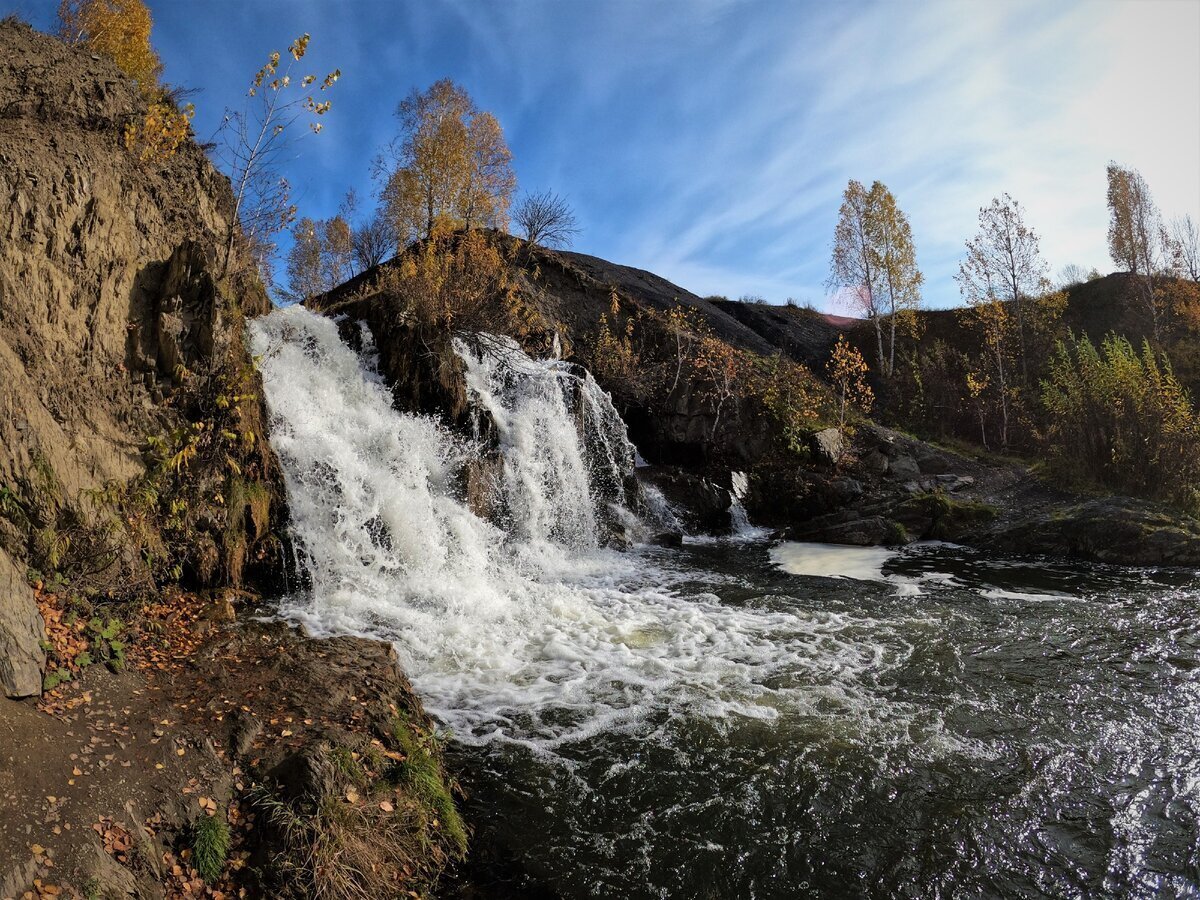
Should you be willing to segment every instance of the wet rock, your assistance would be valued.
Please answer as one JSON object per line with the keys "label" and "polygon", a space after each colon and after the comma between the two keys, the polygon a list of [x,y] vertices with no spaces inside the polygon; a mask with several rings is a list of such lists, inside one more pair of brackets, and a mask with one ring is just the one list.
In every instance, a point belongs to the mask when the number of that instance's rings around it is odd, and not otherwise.
{"label": "wet rock", "polygon": [[657,534],[652,541],[656,545],[671,548],[683,547],[683,536],[682,532],[676,531],[668,531]]}
{"label": "wet rock", "polygon": [[1200,523],[1197,519],[1144,502],[1123,498],[1103,498],[1068,507],[1039,512],[1032,516],[1008,520],[988,538],[992,546],[1009,552],[1036,553],[1124,565],[1200,566]]}
{"label": "wet rock", "polygon": [[863,517],[848,511],[826,516],[790,530],[788,535],[790,539],[861,546],[878,546],[904,542],[903,529],[898,532],[896,523],[887,518],[877,515]]}
{"label": "wet rock", "polygon": [[664,467],[647,467],[639,470],[642,478],[659,489],[670,504],[680,515],[685,530],[691,532],[725,532],[731,527],[730,509],[732,505],[732,498],[728,490],[697,474],[680,469]]}

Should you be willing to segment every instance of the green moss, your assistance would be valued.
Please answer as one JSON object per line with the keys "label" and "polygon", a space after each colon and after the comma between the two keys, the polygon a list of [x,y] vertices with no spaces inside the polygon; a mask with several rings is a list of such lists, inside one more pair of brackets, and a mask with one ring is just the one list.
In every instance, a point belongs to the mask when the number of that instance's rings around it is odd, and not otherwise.
{"label": "green moss", "polygon": [[887,531],[884,540],[885,545],[890,546],[898,546],[906,544],[910,542],[910,538],[905,528],[901,523],[894,521],[889,521]]}
{"label": "green moss", "polygon": [[218,880],[225,867],[227,855],[230,845],[230,833],[222,809],[215,815],[201,817],[193,831],[193,862],[197,871],[206,882],[212,883]]}
{"label": "green moss", "polygon": [[404,715],[398,715],[393,719],[392,734],[406,760],[395,768],[394,776],[397,784],[408,788],[418,800],[428,808],[444,833],[461,856],[466,853],[468,840],[466,828],[454,803],[450,786],[435,753],[437,748],[436,737],[429,733],[424,733]]}
{"label": "green moss", "polygon": [[982,502],[958,499],[950,496],[943,491],[939,490],[913,496],[902,505],[901,510],[919,513],[932,521],[924,537],[942,540],[956,540],[973,527],[987,523],[995,519],[999,513],[995,507]]}

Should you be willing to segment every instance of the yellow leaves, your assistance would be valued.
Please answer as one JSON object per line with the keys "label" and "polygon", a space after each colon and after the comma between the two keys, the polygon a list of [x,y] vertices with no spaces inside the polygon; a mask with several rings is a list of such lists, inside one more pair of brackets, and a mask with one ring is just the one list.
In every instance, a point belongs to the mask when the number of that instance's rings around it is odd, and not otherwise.
{"label": "yellow leaves", "polygon": [[844,426],[849,409],[856,409],[864,414],[869,413],[874,401],[873,393],[865,378],[868,371],[868,367],[860,352],[847,341],[844,335],[839,335],[827,367],[828,375],[837,395],[839,415],[839,426]]}
{"label": "yellow leaves", "polygon": [[967,373],[966,378],[966,384],[969,396],[974,400],[978,400],[984,393],[987,389],[990,383],[990,378],[985,374],[972,371]]}
{"label": "yellow leaves", "polygon": [[127,76],[137,81],[143,92],[148,94],[153,90],[162,67],[161,62],[150,44],[152,17],[149,9],[142,0],[61,0],[58,10],[60,35],[70,43],[83,43],[91,49],[110,56]]}
{"label": "yellow leaves", "polygon": [[[294,41],[289,47],[289,52],[295,60],[299,60],[305,55],[310,39],[310,35],[305,33]],[[279,54],[274,54],[277,63]]]}
{"label": "yellow leaves", "polygon": [[143,120],[126,125],[124,134],[125,146],[143,162],[162,162],[172,157],[190,134],[190,124],[195,112],[194,106],[190,103],[179,109],[164,98],[151,103]]}

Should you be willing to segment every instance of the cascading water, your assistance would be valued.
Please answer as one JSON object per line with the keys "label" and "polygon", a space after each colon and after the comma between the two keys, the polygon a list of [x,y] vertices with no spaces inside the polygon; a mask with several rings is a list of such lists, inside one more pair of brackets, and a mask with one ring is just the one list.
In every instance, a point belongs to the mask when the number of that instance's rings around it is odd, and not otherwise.
{"label": "cascading water", "polygon": [[[816,661],[803,648],[815,640],[840,645],[826,617],[730,607],[706,591],[687,596],[671,588],[678,574],[599,546],[595,503],[616,503],[634,458],[619,417],[595,382],[557,362],[535,363],[506,341],[496,341],[500,354],[478,354],[461,345],[471,389],[500,430],[511,525],[507,533],[474,515],[456,493],[456,472],[473,448],[430,419],[398,412],[373,370],[341,341],[334,322],[294,306],[254,323],[253,336],[271,412],[272,440],[285,472],[291,507],[292,535],[313,588],[286,601],[282,611],[319,634],[346,632],[392,639],[428,706],[468,742],[507,739],[557,744],[617,723],[629,723],[666,704],[773,719],[788,702],[793,675]],[[886,659],[889,651],[846,643],[834,683],[853,684],[853,674]],[[588,454],[580,423],[600,450]]]}
{"label": "cascading water", "polygon": [[530,361],[504,341],[460,347],[473,396],[495,424],[503,460],[504,515],[495,524],[475,516],[459,496],[463,464],[480,449],[429,419],[397,412],[374,368],[341,343],[334,322],[293,307],[251,325],[271,415],[272,440],[287,478],[294,542],[312,587],[283,601],[281,613],[320,634],[355,633],[391,640],[430,711],[449,726],[466,758],[475,796],[523,863],[569,897],[1046,896],[1199,896],[1200,644],[1194,638],[1196,592],[1189,576],[997,563],[956,548],[926,547],[864,561],[837,548],[770,547],[760,540],[690,543],[673,552],[642,546],[624,554],[604,548],[606,505],[621,506],[633,457],[618,416],[587,375],[559,363]]}
{"label": "cascading water", "polygon": [[509,509],[508,527],[517,539],[538,547],[553,545],[578,550],[596,548],[602,540],[596,511],[628,518],[626,486],[633,469],[634,453],[624,425],[608,397],[587,371],[558,360],[536,361],[529,358],[511,338],[480,334],[472,344],[455,339],[455,349],[466,365],[466,380],[474,400],[492,419],[499,434],[504,470],[504,498]]}

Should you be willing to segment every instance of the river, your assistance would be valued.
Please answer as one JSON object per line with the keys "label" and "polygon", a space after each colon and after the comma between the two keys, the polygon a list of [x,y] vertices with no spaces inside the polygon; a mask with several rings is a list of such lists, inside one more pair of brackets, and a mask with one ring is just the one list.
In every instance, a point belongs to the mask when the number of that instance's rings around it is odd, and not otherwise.
{"label": "river", "polygon": [[728,539],[689,537],[682,549],[605,549],[596,508],[613,505],[613,471],[634,459],[618,418],[590,378],[552,360],[498,365],[462,349],[473,393],[500,428],[506,515],[487,523],[472,514],[460,497],[455,474],[478,447],[431,420],[396,412],[367,351],[360,357],[340,342],[334,323],[294,307],[255,323],[253,338],[272,414],[272,438],[287,479],[297,554],[312,587],[283,600],[280,612],[319,634],[352,633],[390,639],[427,707],[450,733],[477,811],[531,876],[566,897],[1200,897],[1200,650],[1195,573],[1010,561],[950,545],[915,545],[903,551],[782,544],[752,529]]}

